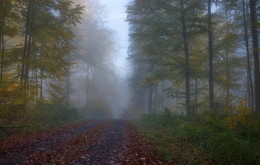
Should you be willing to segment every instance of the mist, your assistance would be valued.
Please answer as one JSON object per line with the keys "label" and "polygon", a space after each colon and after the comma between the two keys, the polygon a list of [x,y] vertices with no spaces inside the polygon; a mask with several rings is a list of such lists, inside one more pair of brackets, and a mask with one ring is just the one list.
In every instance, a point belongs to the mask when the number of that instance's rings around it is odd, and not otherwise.
{"label": "mist", "polygon": [[101,164],[159,164],[260,164],[260,80],[259,57],[259,1],[253,0],[230,1],[194,0],[45,0],[0,0],[0,164],[80,164],[84,165]]}
{"label": "mist", "polygon": [[[122,46],[117,32],[107,26],[105,15],[106,7],[101,5],[98,1],[87,1],[82,3],[85,7],[81,22],[75,27],[75,38],[73,42],[75,49],[72,54],[69,54],[68,61],[72,64],[67,77],[66,84],[66,88],[68,95],[68,102],[74,106],[80,109],[83,114],[87,117],[100,118],[120,118],[128,105],[130,96],[130,90],[128,84],[128,80],[130,75],[130,71],[125,71],[127,62],[123,60],[120,48]],[[125,59],[127,55],[123,55]]]}

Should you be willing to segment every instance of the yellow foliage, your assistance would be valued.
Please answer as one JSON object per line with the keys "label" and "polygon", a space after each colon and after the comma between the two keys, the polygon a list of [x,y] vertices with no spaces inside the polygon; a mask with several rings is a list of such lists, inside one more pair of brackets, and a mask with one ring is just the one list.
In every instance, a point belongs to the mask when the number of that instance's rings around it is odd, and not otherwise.
{"label": "yellow foliage", "polygon": [[17,88],[17,85],[16,84],[12,84],[7,87],[7,91],[12,92]]}
{"label": "yellow foliage", "polygon": [[239,104],[235,107],[228,106],[230,107],[227,110],[227,116],[224,120],[224,122],[230,129],[238,131],[241,131],[241,129],[250,128],[252,129],[257,128],[257,124],[254,118],[253,117],[253,113],[250,107],[247,106],[245,101],[241,100],[237,103]]}

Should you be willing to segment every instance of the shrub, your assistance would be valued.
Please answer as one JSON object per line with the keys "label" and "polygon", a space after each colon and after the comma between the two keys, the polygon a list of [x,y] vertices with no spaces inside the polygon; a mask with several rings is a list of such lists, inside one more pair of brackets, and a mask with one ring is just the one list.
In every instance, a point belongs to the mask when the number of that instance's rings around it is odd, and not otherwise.
{"label": "shrub", "polygon": [[233,107],[229,107],[227,111],[227,115],[224,119],[223,121],[226,125],[228,127],[234,131],[235,131],[241,134],[258,134],[259,136],[260,128],[260,122],[259,118],[255,117],[255,115],[252,111],[251,108],[248,107],[244,101],[240,100],[237,106]]}
{"label": "shrub", "polygon": [[[228,114],[225,118],[224,116],[204,115],[197,116],[193,119],[187,118],[182,116],[159,114],[143,115],[141,119],[140,124],[150,135],[146,137],[157,137],[156,140],[152,139],[158,146],[159,150],[166,146],[176,145],[171,151],[177,153],[179,152],[189,154],[201,149],[206,153],[210,154],[210,157],[214,160],[216,164],[260,164],[260,139],[254,134],[247,134],[245,136],[242,130],[246,131],[254,129],[257,127],[249,120],[253,120],[251,115],[247,115],[244,111],[242,104],[237,107],[236,113]],[[240,110],[243,111],[243,115],[239,115]],[[164,157],[174,156],[169,153],[169,154]],[[184,145],[175,144],[180,142],[184,144]],[[179,158],[185,160],[189,158]],[[241,122],[242,119],[246,121]],[[164,140],[166,136],[168,139]],[[177,140],[179,142],[173,142]]]}
{"label": "shrub", "polygon": [[222,133],[218,133],[213,136],[212,136],[205,142],[203,143],[207,143],[207,148],[206,148],[211,154],[214,159],[218,162],[224,159],[225,159],[231,163],[240,164],[256,164],[259,152],[254,146],[254,144],[250,144],[248,141],[241,138],[235,134],[230,132],[224,132]]}
{"label": "shrub", "polygon": [[61,100],[55,99],[51,101],[46,101],[44,100],[38,101],[35,107],[36,108],[31,109],[28,116],[28,120],[42,122],[57,122],[61,121],[63,122],[76,120],[81,118],[81,116],[76,108],[74,108],[70,106],[65,102]]}

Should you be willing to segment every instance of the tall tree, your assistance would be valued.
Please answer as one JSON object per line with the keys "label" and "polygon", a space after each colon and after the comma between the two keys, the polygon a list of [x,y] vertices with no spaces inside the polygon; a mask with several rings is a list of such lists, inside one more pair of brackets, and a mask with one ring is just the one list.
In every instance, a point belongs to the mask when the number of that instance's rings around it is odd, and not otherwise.
{"label": "tall tree", "polygon": [[257,14],[256,10],[257,6],[257,0],[250,0],[249,2],[250,12],[251,30],[252,38],[252,42],[254,58],[254,82],[255,88],[254,92],[255,96],[255,109],[259,114],[260,110],[260,83],[259,58],[259,52],[258,37],[257,20]]}
{"label": "tall tree", "polygon": [[246,52],[247,62],[247,80],[248,98],[248,103],[251,108],[254,109],[254,90],[252,76],[250,54],[249,42],[248,27],[248,22],[246,13],[246,4],[245,0],[242,0],[243,14],[243,20],[244,36]]}
{"label": "tall tree", "polygon": [[185,61],[185,80],[186,86],[185,84],[186,94],[186,106],[187,114],[188,114],[192,113],[190,111],[190,63],[189,65],[190,61],[189,48],[188,37],[186,23],[185,16],[186,18],[185,14],[184,1],[182,0],[180,1],[181,11],[181,27],[183,43],[184,47]]}
{"label": "tall tree", "polygon": [[5,70],[7,70],[6,66],[8,65],[7,62],[7,54],[9,50],[6,49],[11,49],[6,46],[11,44],[6,42],[15,36],[18,35],[18,24],[20,24],[20,17],[18,13],[19,11],[17,6],[17,2],[10,0],[0,0],[0,88],[3,84],[4,78],[4,74]]}
{"label": "tall tree", "polygon": [[[148,80],[155,76],[160,81],[169,79],[168,80],[174,81],[173,77],[177,77],[178,74],[180,79],[184,78],[185,82],[185,93],[184,91],[185,104],[187,115],[191,115],[190,106],[191,95],[190,88],[190,76],[191,72],[190,59],[190,44],[192,39],[201,32],[204,6],[202,2],[198,0],[194,1],[175,0],[174,2],[164,1],[166,0],[154,1],[136,1],[131,2],[134,3],[128,7],[128,21],[133,25],[133,29],[131,32],[131,36],[134,42],[138,42],[134,45],[140,45],[138,54],[140,54],[139,58],[148,64],[148,73],[146,73],[146,79]],[[150,84],[153,82],[144,81]],[[158,73],[164,73],[162,74],[156,74]]]}
{"label": "tall tree", "polygon": [[207,12],[208,18],[208,44],[209,66],[209,71],[208,75],[209,81],[209,106],[210,110],[213,110],[214,108],[214,81],[213,64],[213,37],[212,20],[212,9],[211,11],[212,5],[212,0],[208,0],[208,14]]}

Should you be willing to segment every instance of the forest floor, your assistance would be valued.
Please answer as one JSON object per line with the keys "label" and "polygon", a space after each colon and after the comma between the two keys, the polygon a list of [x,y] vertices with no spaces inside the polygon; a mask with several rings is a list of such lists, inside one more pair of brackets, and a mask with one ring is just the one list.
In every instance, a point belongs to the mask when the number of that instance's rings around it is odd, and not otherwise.
{"label": "forest floor", "polygon": [[38,132],[32,134],[13,136],[0,139],[0,164],[69,164],[80,164],[99,165],[111,164],[115,165],[120,164],[134,164],[170,164],[156,155],[153,144],[149,143],[146,139],[137,132],[135,127],[129,122],[118,120],[111,120],[109,121],[93,121],[83,122],[62,127]]}

